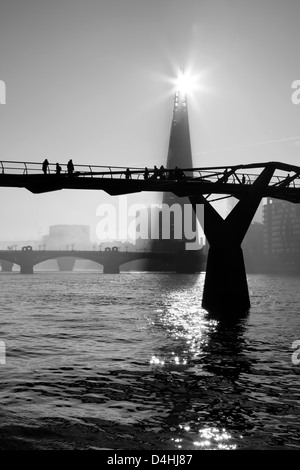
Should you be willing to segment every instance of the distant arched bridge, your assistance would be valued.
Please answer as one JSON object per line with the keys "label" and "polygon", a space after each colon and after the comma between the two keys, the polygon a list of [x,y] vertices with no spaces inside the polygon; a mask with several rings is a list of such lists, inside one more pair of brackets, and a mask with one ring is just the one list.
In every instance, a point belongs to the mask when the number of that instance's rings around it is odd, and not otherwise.
{"label": "distant arched bridge", "polygon": [[120,266],[129,262],[137,260],[150,259],[165,261],[175,272],[196,272],[201,257],[204,262],[204,256],[198,250],[195,257],[195,251],[184,252],[184,259],[181,251],[175,252],[152,251],[136,252],[126,252],[120,251],[116,248],[103,251],[59,250],[33,250],[31,246],[26,246],[19,250],[0,250],[0,260],[7,261],[19,265],[21,274],[32,274],[34,271],[34,266],[45,261],[53,259],[58,259],[64,257],[69,257],[93,261],[103,266],[103,273],[120,273]]}

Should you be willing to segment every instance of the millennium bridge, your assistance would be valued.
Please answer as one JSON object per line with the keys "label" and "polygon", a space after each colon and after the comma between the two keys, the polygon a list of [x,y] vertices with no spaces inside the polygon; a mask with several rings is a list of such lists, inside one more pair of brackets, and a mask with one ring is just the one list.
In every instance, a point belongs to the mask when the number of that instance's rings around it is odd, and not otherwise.
{"label": "millennium bridge", "polygon": [[185,196],[209,196],[213,194],[218,194],[230,196],[240,199],[253,192],[252,188],[259,175],[259,171],[264,173],[266,182],[263,186],[261,197],[267,197],[289,201],[295,203],[300,202],[300,167],[280,162],[254,163],[242,165],[215,167],[209,167],[170,169],[157,170],[148,168],[146,177],[144,168],[132,168],[90,165],[76,165],[76,170],[70,175],[66,169],[58,174],[55,169],[56,164],[50,163],[46,174],[42,173],[42,166],[35,162],[0,161],[0,186],[24,188],[36,194],[66,189],[102,190],[111,195],[120,195],[144,191],[151,192],[171,192],[180,197]]}

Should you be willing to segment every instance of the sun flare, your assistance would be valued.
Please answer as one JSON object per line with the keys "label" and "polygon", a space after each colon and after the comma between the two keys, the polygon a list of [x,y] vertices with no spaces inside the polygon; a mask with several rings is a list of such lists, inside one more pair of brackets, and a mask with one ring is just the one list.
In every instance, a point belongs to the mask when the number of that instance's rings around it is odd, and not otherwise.
{"label": "sun flare", "polygon": [[177,78],[175,85],[177,91],[182,94],[185,95],[192,94],[197,88],[197,78],[189,73],[184,73],[180,71]]}

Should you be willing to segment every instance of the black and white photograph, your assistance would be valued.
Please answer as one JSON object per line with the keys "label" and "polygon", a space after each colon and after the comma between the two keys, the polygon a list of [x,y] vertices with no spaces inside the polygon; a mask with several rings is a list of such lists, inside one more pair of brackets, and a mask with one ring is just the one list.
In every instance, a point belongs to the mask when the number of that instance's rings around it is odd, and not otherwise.
{"label": "black and white photograph", "polygon": [[203,451],[268,451],[300,450],[300,0],[0,0],[0,451],[99,451],[101,469],[123,464],[132,468],[190,467],[201,462]]}

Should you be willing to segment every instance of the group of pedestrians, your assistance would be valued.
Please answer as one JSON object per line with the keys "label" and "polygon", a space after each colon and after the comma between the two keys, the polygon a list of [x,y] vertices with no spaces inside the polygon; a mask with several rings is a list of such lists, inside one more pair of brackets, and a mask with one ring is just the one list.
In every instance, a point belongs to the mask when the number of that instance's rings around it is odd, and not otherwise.
{"label": "group of pedestrians", "polygon": [[[154,180],[182,180],[185,176],[184,172],[176,166],[174,170],[166,170],[162,164],[159,168],[155,165],[153,170],[149,170],[146,166],[144,173],[144,179],[147,180],[149,179]],[[73,175],[74,171],[74,167],[72,159],[70,159],[67,164],[67,172],[69,176]],[[42,170],[45,175],[50,173],[49,167],[49,163],[47,159],[44,159],[42,166]],[[132,178],[132,172],[128,167],[124,173],[127,180]],[[56,163],[56,174],[59,175],[61,174],[62,168],[59,163]]]}
{"label": "group of pedestrians", "polygon": [[[71,176],[73,174],[74,170],[74,166],[72,160],[73,159],[70,159],[67,164],[67,171],[69,176]],[[43,172],[45,175],[49,173],[50,173],[49,168],[49,163],[47,159],[46,158],[43,162],[42,167]],[[56,174],[59,175],[61,174],[62,169],[59,163],[56,163]]]}
{"label": "group of pedestrians", "polygon": [[146,166],[144,173],[144,178],[145,180],[149,179],[154,180],[160,179],[158,180],[180,180],[184,178],[185,176],[184,172],[179,168],[176,165],[175,169],[167,170],[166,170],[162,164],[159,169],[155,164],[153,171],[153,173],[150,177],[150,172],[148,168]]}
{"label": "group of pedestrians", "polygon": [[[184,178],[185,176],[184,172],[179,168],[176,166],[174,170],[165,170],[164,166],[162,165],[158,169],[156,165],[155,165],[153,170],[149,170],[146,166],[144,172],[144,179],[146,180],[150,179],[151,180],[167,180],[165,179],[172,180],[180,180]],[[132,178],[132,173],[131,171],[128,167],[124,173],[127,180]]]}

